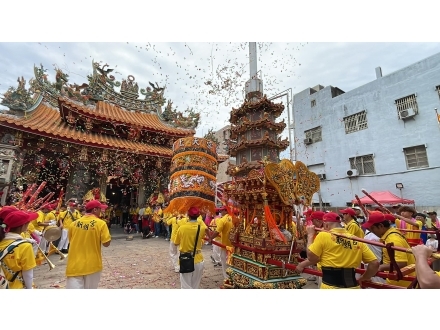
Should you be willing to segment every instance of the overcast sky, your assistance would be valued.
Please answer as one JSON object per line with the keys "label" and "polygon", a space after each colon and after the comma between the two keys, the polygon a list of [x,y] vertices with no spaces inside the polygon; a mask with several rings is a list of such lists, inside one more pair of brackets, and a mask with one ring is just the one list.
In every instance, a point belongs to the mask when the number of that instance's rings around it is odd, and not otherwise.
{"label": "overcast sky", "polygon": [[[384,76],[440,52],[440,44],[432,42],[415,43],[403,42],[319,42],[331,37],[332,41],[409,40],[425,41],[435,37],[435,11],[426,11],[421,8],[399,8],[399,14],[395,7],[375,0],[370,0],[370,6],[350,7],[348,1],[336,0],[331,3],[316,0],[313,4],[298,2],[280,8],[274,0],[264,14],[257,6],[253,15],[247,5],[225,0],[214,8],[201,1],[170,2],[161,6],[154,3],[141,6],[138,11],[130,7],[88,1],[84,12],[84,0],[79,0],[67,10],[43,5],[45,0],[36,2],[18,3],[6,2],[3,6],[4,12],[19,14],[21,24],[17,24],[17,15],[3,15],[2,26],[10,26],[0,36],[0,59],[0,93],[4,93],[10,86],[17,87],[17,78],[23,76],[28,83],[33,76],[33,66],[41,64],[48,69],[49,80],[54,81],[54,68],[58,67],[69,74],[69,83],[87,83],[86,76],[92,72],[92,60],[107,64],[118,81],[132,74],[140,88],[147,88],[149,81],[166,87],[165,98],[173,101],[174,107],[181,111],[191,108],[201,113],[201,120],[196,134],[201,137],[210,129],[217,130],[228,124],[230,109],[242,105],[244,85],[249,78],[248,42],[156,42],[170,40],[297,40],[303,42],[258,42],[258,68],[261,72],[264,91],[269,97],[291,88],[294,94],[318,84],[338,87],[346,92],[374,80],[376,67],[380,66]],[[44,42],[39,40],[101,40],[106,42]],[[399,16],[413,15],[413,25],[402,25]],[[132,42],[132,40],[155,40],[155,42]],[[423,27],[421,33],[413,26]],[[36,15],[44,7],[44,14]],[[158,15],[146,15],[149,11]],[[107,42],[119,39],[119,43]],[[193,7],[198,11],[187,11]],[[416,13],[423,12],[423,18]],[[28,11],[23,10],[25,3]],[[286,112],[280,119],[287,117]],[[32,42],[14,42],[19,40]],[[59,21],[53,17],[61,17]]]}

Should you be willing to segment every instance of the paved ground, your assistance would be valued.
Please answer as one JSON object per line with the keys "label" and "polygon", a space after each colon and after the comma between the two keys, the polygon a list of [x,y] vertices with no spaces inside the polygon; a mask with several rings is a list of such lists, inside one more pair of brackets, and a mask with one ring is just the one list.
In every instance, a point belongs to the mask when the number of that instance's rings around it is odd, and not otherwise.
{"label": "paved ground", "polygon": [[[141,235],[135,234],[133,241],[127,241],[126,236],[120,228],[111,228],[112,240],[111,245],[107,248],[103,248],[103,271],[99,288],[104,289],[171,289],[180,288],[179,274],[174,272],[168,252],[170,242],[160,238],[141,239]],[[66,260],[61,261],[59,255],[53,254],[49,258],[56,267],[51,271],[46,263],[34,269],[34,282],[38,289],[65,288],[65,270]],[[201,283],[201,289],[218,289],[222,283],[222,274],[221,267],[214,267],[210,259],[212,246],[204,245],[202,252],[205,260],[205,268]],[[305,288],[318,288],[314,282],[309,282]]]}

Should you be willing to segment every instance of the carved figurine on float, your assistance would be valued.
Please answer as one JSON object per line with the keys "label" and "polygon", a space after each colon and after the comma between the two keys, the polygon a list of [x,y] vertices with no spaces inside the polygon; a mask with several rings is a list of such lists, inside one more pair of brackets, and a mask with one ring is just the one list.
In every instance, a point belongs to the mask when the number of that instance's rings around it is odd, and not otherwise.
{"label": "carved figurine on float", "polygon": [[107,200],[105,196],[100,190],[100,188],[94,188],[90,190],[89,190],[83,198],[83,201],[84,203],[92,200],[98,200],[101,202],[107,202]]}
{"label": "carved figurine on float", "polygon": [[164,204],[165,200],[165,198],[164,194],[163,194],[157,190],[155,190],[150,196],[148,200],[148,203],[151,205],[157,205]]}

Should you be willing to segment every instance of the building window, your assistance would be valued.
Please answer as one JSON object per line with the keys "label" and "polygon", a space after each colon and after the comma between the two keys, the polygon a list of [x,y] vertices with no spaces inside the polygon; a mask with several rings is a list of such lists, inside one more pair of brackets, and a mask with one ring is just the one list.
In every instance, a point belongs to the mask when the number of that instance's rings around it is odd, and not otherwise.
{"label": "building window", "polygon": [[316,100],[312,100],[311,103],[311,107],[317,106],[316,105]]}
{"label": "building window", "polygon": [[421,145],[413,147],[405,148],[404,147],[404,151],[406,160],[407,169],[413,169],[420,168],[429,167],[426,150],[426,146],[425,145]]}
{"label": "building window", "polygon": [[375,169],[373,155],[363,155],[365,156],[360,156],[351,158],[349,159],[350,163],[350,168],[352,169],[356,169],[359,175],[371,174],[375,174]]}
{"label": "building window", "polygon": [[363,130],[368,128],[367,122],[366,111],[363,111],[344,118],[345,130],[346,134],[352,133],[358,131]]}
{"label": "building window", "polygon": [[440,98],[440,85],[438,85],[437,87],[436,85],[436,90]]}
{"label": "building window", "polygon": [[[412,113],[417,114],[418,112],[418,107],[415,93],[411,95],[407,96],[399,99],[395,101],[399,118],[402,113],[405,115],[403,117],[407,117],[407,112],[410,116]],[[410,110],[412,109],[413,111]]]}
{"label": "building window", "polygon": [[311,139],[311,141],[312,143],[322,141],[322,130],[321,126],[305,131],[305,138],[307,139]]}

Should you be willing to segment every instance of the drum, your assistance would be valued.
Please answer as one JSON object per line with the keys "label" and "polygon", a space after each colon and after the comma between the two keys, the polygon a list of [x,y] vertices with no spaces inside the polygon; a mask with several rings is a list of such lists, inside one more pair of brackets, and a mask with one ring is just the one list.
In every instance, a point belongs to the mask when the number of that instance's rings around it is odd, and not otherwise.
{"label": "drum", "polygon": [[47,226],[43,233],[43,237],[49,242],[53,242],[57,240],[61,237],[62,231],[59,227],[55,226]]}
{"label": "drum", "polygon": [[207,211],[215,212],[216,179],[218,164],[216,151],[217,147],[214,142],[206,139],[194,137],[179,138],[173,145],[173,155],[170,172],[171,172],[169,193],[170,203],[168,207],[164,210],[164,213],[175,213],[185,214],[191,206],[198,207],[203,213]]}

